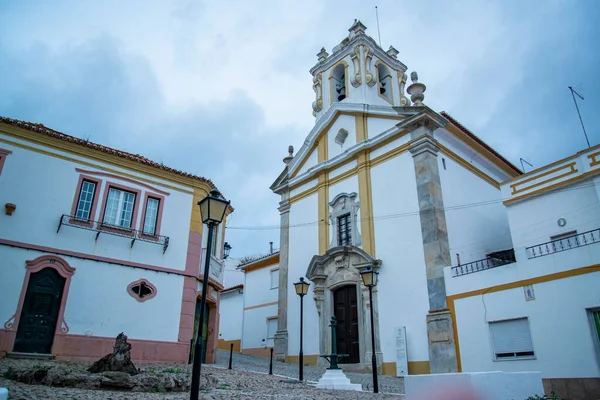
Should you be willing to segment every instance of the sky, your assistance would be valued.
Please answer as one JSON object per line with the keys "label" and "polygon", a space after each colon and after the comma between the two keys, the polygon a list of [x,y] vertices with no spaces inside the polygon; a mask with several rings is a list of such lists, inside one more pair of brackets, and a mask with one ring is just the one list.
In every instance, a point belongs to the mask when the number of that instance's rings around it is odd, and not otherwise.
{"label": "sky", "polygon": [[279,248],[279,198],[268,189],[283,168],[288,145],[299,148],[315,122],[311,107],[314,97],[310,71],[322,46],[330,52],[346,35],[356,17],[368,27],[367,34],[379,41],[375,10],[378,6],[381,44],[385,50],[392,44],[399,52],[398,58],[427,85],[424,102],[435,111],[446,111],[519,167],[521,157],[536,168],[581,150],[587,146],[568,85],[573,87],[586,99],[578,103],[591,145],[600,144],[600,45],[600,1],[592,0],[465,0],[407,1],[403,0],[291,1],[126,1],[106,0],[101,2],[31,1],[0,1],[0,115],[38,123],[81,138],[142,155],[166,165],[210,178],[237,210],[228,221],[227,240],[233,246],[231,259],[268,252],[270,240]]}

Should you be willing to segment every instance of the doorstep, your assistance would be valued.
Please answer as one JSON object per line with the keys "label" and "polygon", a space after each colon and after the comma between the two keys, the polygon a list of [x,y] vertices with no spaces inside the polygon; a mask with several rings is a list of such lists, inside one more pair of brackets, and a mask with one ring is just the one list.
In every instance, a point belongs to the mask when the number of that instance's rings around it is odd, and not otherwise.
{"label": "doorstep", "polygon": [[56,357],[52,354],[33,353],[15,352],[8,352],[7,354],[7,358],[19,359],[42,360],[52,360]]}

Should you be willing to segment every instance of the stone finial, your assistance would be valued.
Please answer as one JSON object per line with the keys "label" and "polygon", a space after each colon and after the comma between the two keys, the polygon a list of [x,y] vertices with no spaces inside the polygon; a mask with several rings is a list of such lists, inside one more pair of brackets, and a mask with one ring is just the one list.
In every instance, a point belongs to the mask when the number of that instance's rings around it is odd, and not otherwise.
{"label": "stone finial", "polygon": [[426,85],[418,82],[418,75],[416,71],[411,72],[411,79],[413,83],[407,88],[407,92],[411,95],[411,101],[413,102],[413,106],[423,106],[424,94],[426,90]]}
{"label": "stone finial", "polygon": [[324,61],[329,55],[324,47],[323,47],[317,55],[318,59],[318,61]]}
{"label": "stone finial", "polygon": [[283,159],[283,161],[286,165],[290,163],[294,156],[293,154],[294,150],[293,146],[291,144],[288,148],[288,156]]}
{"label": "stone finial", "polygon": [[387,50],[387,54],[391,56],[392,58],[397,59],[397,55],[399,54],[398,50],[396,49],[392,46],[389,46],[391,47]]}
{"label": "stone finial", "polygon": [[360,20],[355,19],[355,20],[353,24],[349,29],[350,34],[351,32],[351,36],[359,35],[361,34],[365,34],[365,32],[367,28]]}

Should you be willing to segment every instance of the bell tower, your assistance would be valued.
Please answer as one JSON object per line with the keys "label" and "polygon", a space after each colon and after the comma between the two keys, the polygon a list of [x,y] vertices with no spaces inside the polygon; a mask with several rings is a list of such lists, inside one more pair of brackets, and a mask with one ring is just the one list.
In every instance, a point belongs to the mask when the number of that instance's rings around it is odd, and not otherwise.
{"label": "bell tower", "polygon": [[365,32],[367,28],[360,21],[356,20],[349,29],[349,35],[333,48],[331,56],[324,47],[317,55],[318,59],[317,63],[310,71],[313,77],[313,87],[316,97],[313,103],[313,114],[318,120],[333,105],[338,102],[366,104],[384,106],[409,106],[412,102],[405,96],[405,87],[407,80],[406,72],[407,67],[397,59],[398,51],[391,46],[386,52],[370,37]]}

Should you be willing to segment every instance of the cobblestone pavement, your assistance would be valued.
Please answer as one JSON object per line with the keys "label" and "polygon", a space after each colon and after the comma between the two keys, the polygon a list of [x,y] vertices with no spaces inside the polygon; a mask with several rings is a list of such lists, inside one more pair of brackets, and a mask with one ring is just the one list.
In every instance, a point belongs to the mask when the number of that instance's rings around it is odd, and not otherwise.
{"label": "cobblestone pavement", "polygon": [[[255,356],[233,353],[232,364],[232,369],[237,370],[264,373],[268,373],[269,369],[269,359],[264,357]],[[379,391],[383,393],[391,393],[404,394],[404,382],[402,378],[380,375],[378,378]],[[273,360],[273,374],[298,379],[298,364],[280,362]],[[372,374],[345,373],[351,382],[361,384],[364,391],[372,391]],[[310,382],[317,382],[325,372],[326,366],[305,366],[303,371],[304,379]],[[224,368],[228,368],[229,355],[229,351],[217,350],[217,361],[216,366]]]}
{"label": "cobblestone pavement", "polygon": [[[230,370],[203,365],[201,373],[212,375],[218,382],[218,388],[202,391],[200,398],[204,400],[230,399],[234,400],[251,399],[313,399],[317,400],[328,399],[359,400],[366,399],[404,399],[403,395],[389,394],[375,394],[368,392],[338,391],[317,389],[307,383],[301,383],[287,378],[237,370]],[[0,377],[0,386],[9,388],[9,400],[102,400],[183,400],[189,398],[189,393],[158,393],[92,390],[31,385],[16,382]],[[147,364],[137,366],[141,369],[152,368],[159,370],[176,367],[191,372],[191,366],[186,364]],[[0,376],[6,372],[9,366],[18,363],[33,363],[28,360],[14,360],[0,359]],[[35,364],[50,364],[56,362],[36,361]],[[88,364],[76,368],[85,368]]]}

